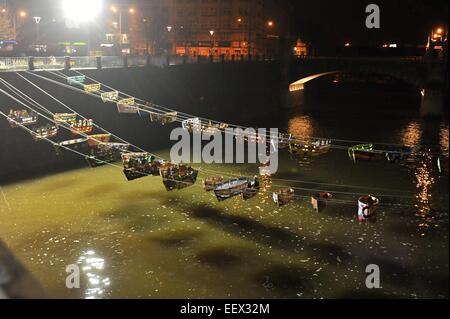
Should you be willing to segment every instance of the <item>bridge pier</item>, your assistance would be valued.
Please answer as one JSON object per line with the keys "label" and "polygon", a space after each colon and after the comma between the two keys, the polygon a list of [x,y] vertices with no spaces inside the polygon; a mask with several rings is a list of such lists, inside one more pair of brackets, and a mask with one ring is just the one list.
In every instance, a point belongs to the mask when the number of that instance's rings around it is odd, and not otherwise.
{"label": "bridge pier", "polygon": [[440,88],[426,88],[422,90],[422,97],[420,111],[420,115],[423,117],[439,117],[443,115],[444,107],[444,90]]}
{"label": "bridge pier", "polygon": [[290,108],[299,108],[304,106],[304,89],[300,89],[302,90],[289,91],[288,94],[288,103],[287,107]]}

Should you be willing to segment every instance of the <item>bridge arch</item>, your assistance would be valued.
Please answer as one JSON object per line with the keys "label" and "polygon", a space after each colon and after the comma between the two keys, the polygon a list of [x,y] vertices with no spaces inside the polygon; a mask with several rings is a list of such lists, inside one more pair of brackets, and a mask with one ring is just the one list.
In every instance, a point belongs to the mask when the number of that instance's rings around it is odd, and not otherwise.
{"label": "bridge arch", "polygon": [[417,88],[418,90],[422,89],[421,83],[419,81],[415,81],[407,77],[402,76],[394,74],[381,72],[366,72],[359,70],[334,70],[305,76],[289,85],[289,91],[294,92],[304,90],[305,84],[318,78],[329,75],[333,74],[348,73],[356,73],[375,74],[388,76],[406,83]]}

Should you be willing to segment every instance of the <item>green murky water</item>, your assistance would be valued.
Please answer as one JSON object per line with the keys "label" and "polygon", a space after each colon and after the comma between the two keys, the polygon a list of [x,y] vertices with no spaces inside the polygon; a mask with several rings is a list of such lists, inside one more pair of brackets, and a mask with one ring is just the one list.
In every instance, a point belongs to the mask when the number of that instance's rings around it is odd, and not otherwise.
{"label": "green murky water", "polygon": [[[393,165],[385,163],[352,163],[343,150],[333,150],[324,155],[297,163],[284,150],[280,156],[280,168],[275,179],[308,181],[296,184],[279,181],[265,181],[263,193],[245,203],[239,197],[219,204],[213,194],[202,191],[200,179],[206,176],[202,172],[196,185],[180,191],[166,192],[160,178],[153,176],[128,183],[120,170],[111,166],[75,170],[10,185],[3,187],[4,197],[0,202],[0,233],[2,238],[40,281],[51,296],[69,298],[340,298],[366,297],[437,298],[448,297],[448,171],[439,174],[434,158],[418,154],[413,162],[403,165]],[[384,123],[383,130],[371,130],[380,123],[358,121],[352,128],[331,116],[297,115],[288,119],[284,125],[292,132],[304,136],[329,136],[347,138],[371,138],[375,140],[412,145],[422,143],[425,124],[416,119],[394,124]],[[315,189],[365,194],[371,193],[379,197],[382,203],[376,223],[359,223],[354,219],[357,211],[356,194],[337,194],[324,212],[315,213],[306,198]],[[270,188],[285,184],[307,189],[296,191],[305,197],[279,209],[271,200]],[[258,172],[255,165],[201,165],[205,169],[223,171],[233,174],[251,176]],[[365,267],[370,264],[380,265],[382,289],[370,290],[365,287]],[[66,289],[66,266],[70,264],[78,264],[82,269],[81,289]],[[448,161],[448,124],[436,127],[436,144]],[[355,185],[342,187],[317,183]]]}

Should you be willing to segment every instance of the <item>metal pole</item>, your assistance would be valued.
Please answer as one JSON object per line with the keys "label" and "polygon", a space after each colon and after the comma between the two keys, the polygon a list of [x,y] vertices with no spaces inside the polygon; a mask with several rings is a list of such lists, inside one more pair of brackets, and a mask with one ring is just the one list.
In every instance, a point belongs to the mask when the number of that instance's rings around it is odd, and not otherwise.
{"label": "metal pole", "polygon": [[119,48],[121,54],[122,51],[122,38],[123,40],[122,35],[122,8],[120,8],[119,11]]}

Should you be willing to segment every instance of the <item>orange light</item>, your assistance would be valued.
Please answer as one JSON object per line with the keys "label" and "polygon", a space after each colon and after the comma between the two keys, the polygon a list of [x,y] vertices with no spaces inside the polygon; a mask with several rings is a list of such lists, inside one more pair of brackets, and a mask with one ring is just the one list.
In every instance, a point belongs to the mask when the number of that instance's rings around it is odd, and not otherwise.
{"label": "orange light", "polygon": [[22,16],[22,18],[27,16],[27,13],[25,11],[21,11],[19,14],[21,18]]}
{"label": "orange light", "polygon": [[117,7],[113,5],[111,7],[111,11],[114,11],[112,12],[117,13]]}
{"label": "orange light", "polygon": [[268,21],[267,25],[270,27],[273,27],[274,26],[274,22],[272,21]]}
{"label": "orange light", "polygon": [[7,10],[4,8],[2,8],[1,12],[4,13],[6,13]]}
{"label": "orange light", "polygon": [[345,42],[345,47],[350,47],[351,45],[351,43],[347,42],[346,44]]}
{"label": "orange light", "polygon": [[238,18],[237,21],[237,22],[241,23],[239,22],[242,22],[242,18]]}
{"label": "orange light", "polygon": [[134,12],[135,14],[135,9],[134,8],[130,8],[129,11],[129,13],[133,14]]}
{"label": "orange light", "polygon": [[441,34],[443,33],[443,29],[442,28],[438,28],[436,31],[436,33],[440,35]]}

